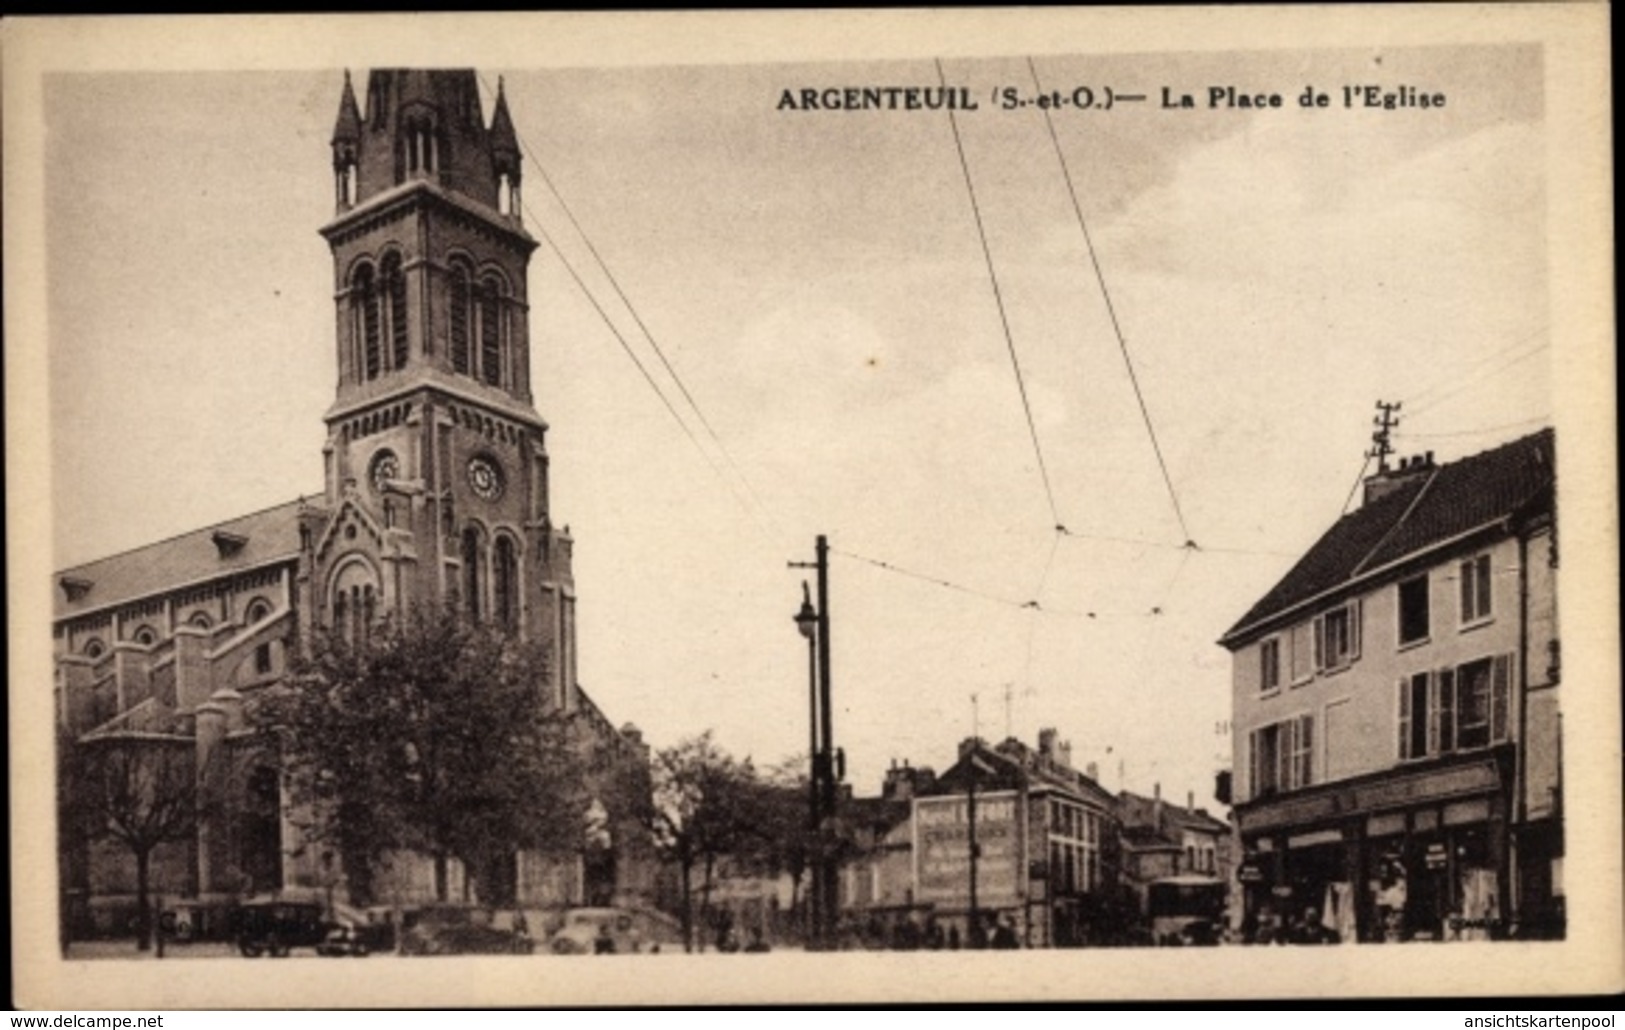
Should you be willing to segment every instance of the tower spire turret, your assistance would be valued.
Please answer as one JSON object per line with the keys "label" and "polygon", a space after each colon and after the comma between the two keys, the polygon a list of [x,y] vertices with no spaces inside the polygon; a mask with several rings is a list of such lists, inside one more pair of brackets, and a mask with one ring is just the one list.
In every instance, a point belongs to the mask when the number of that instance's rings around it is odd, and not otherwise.
{"label": "tower spire turret", "polygon": [[362,129],[361,118],[348,69],[346,72],[340,106],[331,142],[333,153],[337,210],[342,212],[355,204],[357,197],[357,167]]}
{"label": "tower spire turret", "polygon": [[359,142],[361,134],[361,118],[349,70],[344,72],[344,84],[339,111],[331,142],[336,146],[343,142],[353,144]]}
{"label": "tower spire turret", "polygon": [[493,171],[497,178],[498,201],[504,212],[517,219],[521,215],[520,186],[522,171],[521,152],[506,102],[503,79],[499,76],[498,87],[489,134],[489,142]]}

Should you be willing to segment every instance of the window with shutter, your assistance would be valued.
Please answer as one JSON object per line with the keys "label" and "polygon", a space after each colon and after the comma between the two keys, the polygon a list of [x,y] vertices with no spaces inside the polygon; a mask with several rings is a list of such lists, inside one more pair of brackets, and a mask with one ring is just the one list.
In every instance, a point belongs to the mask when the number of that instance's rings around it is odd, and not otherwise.
{"label": "window with shutter", "polygon": [[1313,716],[1304,714],[1296,720],[1295,727],[1293,774],[1291,785],[1294,789],[1306,787],[1312,784],[1313,744]]}
{"label": "window with shutter", "polygon": [[1492,588],[1490,557],[1487,553],[1462,561],[1458,567],[1458,576],[1460,588],[1460,620],[1463,626],[1488,619],[1492,614]]}
{"label": "window with shutter", "polygon": [[1493,668],[1491,660],[1484,659],[1460,666],[1457,675],[1457,747],[1464,749],[1486,746],[1490,740],[1490,716]]}
{"label": "window with shutter", "polygon": [[1294,626],[1290,634],[1292,683],[1297,684],[1312,678],[1316,665],[1314,638],[1316,629],[1311,622],[1303,622]]}

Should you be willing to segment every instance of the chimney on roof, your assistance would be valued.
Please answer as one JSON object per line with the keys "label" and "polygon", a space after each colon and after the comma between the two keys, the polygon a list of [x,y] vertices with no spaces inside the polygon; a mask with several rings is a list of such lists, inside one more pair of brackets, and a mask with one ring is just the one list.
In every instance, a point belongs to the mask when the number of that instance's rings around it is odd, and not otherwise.
{"label": "chimney on roof", "polygon": [[1063,768],[1071,769],[1071,745],[1070,741],[1058,741],[1056,746],[1055,762]]}
{"label": "chimney on roof", "polygon": [[882,798],[901,801],[910,799],[920,792],[922,772],[929,774],[929,770],[916,770],[905,760],[900,766],[894,758],[890,769],[886,772],[882,787]]}
{"label": "chimney on roof", "polygon": [[1097,763],[1091,761],[1086,765],[1085,774],[1089,780],[1099,783],[1098,767]]}
{"label": "chimney on roof", "polygon": [[1159,831],[1161,830],[1163,821],[1163,804],[1161,794],[1160,781],[1154,783],[1153,806],[1153,826]]}
{"label": "chimney on roof", "polygon": [[1195,813],[1194,796],[1194,790],[1189,790],[1187,796],[1187,813],[1194,815]]}
{"label": "chimney on roof", "polygon": [[1041,757],[1051,759],[1055,758],[1055,750],[1057,735],[1057,730],[1052,727],[1040,728],[1038,736],[1038,752]]}
{"label": "chimney on roof", "polygon": [[1364,480],[1363,504],[1368,505],[1394,492],[1405,485],[1434,471],[1433,452],[1428,452],[1407,458],[1400,458],[1397,466],[1393,468],[1382,468]]}

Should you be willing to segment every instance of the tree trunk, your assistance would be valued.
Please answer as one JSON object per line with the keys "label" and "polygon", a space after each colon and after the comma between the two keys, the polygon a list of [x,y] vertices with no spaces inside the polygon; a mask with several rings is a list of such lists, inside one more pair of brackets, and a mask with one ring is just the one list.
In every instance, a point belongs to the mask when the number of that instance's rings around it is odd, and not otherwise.
{"label": "tree trunk", "polygon": [[149,871],[150,851],[145,849],[136,849],[135,853],[137,880],[137,921],[138,951],[150,951],[152,923],[149,895]]}
{"label": "tree trunk", "polygon": [[685,858],[680,860],[681,870],[680,874],[682,899],[682,933],[685,952],[693,952],[693,931],[691,873],[690,862]]}
{"label": "tree trunk", "polygon": [[[711,897],[715,855],[708,853],[706,857],[704,878],[702,884],[702,898],[701,907],[702,919],[707,935],[712,931],[712,922]],[[704,952],[704,938],[702,938],[699,951]]]}
{"label": "tree trunk", "polygon": [[444,903],[448,901],[448,879],[447,856],[442,852],[436,852],[434,856],[434,872],[435,894],[437,901]]}

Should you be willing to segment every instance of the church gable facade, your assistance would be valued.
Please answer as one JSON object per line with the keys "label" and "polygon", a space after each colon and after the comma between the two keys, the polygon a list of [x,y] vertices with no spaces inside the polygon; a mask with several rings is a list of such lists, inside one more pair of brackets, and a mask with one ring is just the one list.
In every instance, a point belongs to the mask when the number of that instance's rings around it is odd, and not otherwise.
{"label": "church gable facade", "polygon": [[[576,716],[583,748],[647,767],[648,753],[635,729],[616,730],[577,684],[572,538],[551,520],[545,423],[532,404],[526,274],[535,243],[520,220],[520,151],[500,86],[489,126],[484,122],[475,72],[389,69],[370,72],[364,109],[346,75],[332,141],[336,215],[321,231],[333,256],[336,396],[325,413],[324,493],[56,573],[54,626],[58,736],[76,744],[169,748],[193,761],[201,800],[195,840],[164,844],[154,853],[153,882],[162,893],[221,905],[247,894],[304,887],[328,890],[343,876],[303,845],[274,769],[254,753],[244,716],[245,698],[282,678],[299,643],[321,628],[355,639],[388,613],[449,606],[547,648],[552,657],[536,703]],[[121,930],[133,903],[129,854],[100,845],[64,848],[65,915],[74,933]],[[518,856],[518,905],[644,900],[653,873],[633,862],[580,861],[561,871],[533,856]],[[426,901],[434,879],[404,860],[393,901]],[[587,883],[586,866],[609,870],[609,882]]]}

